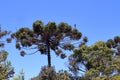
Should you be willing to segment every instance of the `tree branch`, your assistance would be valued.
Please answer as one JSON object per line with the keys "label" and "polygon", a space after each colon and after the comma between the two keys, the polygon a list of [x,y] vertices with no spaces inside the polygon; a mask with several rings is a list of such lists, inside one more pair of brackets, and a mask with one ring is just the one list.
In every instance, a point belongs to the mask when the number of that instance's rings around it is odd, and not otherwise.
{"label": "tree branch", "polygon": [[87,72],[79,68],[77,69],[83,72]]}
{"label": "tree branch", "polygon": [[24,55],[32,55],[38,52],[39,50],[36,51],[32,53],[26,54]]}
{"label": "tree branch", "polygon": [[36,49],[38,47],[26,48],[22,47],[22,49],[31,50],[32,49]]}

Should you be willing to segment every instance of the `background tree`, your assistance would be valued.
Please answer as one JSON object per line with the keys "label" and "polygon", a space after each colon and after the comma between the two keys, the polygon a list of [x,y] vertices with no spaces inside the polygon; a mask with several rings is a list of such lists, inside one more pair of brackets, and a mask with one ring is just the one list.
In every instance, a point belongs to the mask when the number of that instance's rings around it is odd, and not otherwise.
{"label": "background tree", "polygon": [[64,70],[60,70],[56,73],[55,78],[54,80],[74,80],[73,77],[68,71]]}
{"label": "background tree", "polygon": [[84,75],[86,79],[90,79],[88,78],[92,79],[92,77],[99,77],[100,75],[102,76],[106,75],[109,76],[114,72],[114,68],[111,66],[113,66],[112,63],[112,57],[114,53],[114,50],[107,47],[106,43],[102,41],[99,41],[94,44],[90,46],[85,45],[87,44],[80,45],[80,47],[79,48],[74,50],[74,53],[70,55],[69,60],[69,68],[72,72],[76,73],[78,72],[82,72],[86,73]]}
{"label": "background tree", "polygon": [[[5,80],[13,76],[14,72],[14,68],[11,66],[11,62],[9,61],[7,61],[7,57],[8,55],[7,51],[3,50],[0,50],[0,80],[4,80],[5,78]],[[2,41],[5,39],[1,39],[6,35],[10,33],[7,31],[2,31],[1,29],[1,25],[0,28],[0,47],[4,47],[4,42],[6,41]],[[9,42],[12,40],[9,38],[6,39],[8,43]]]}
{"label": "background tree", "polygon": [[55,22],[48,22],[45,26],[42,21],[38,20],[33,23],[33,28],[32,30],[26,27],[22,28],[21,28],[16,32],[11,35],[12,37],[12,38],[16,39],[16,48],[20,50],[21,50],[21,56],[27,55],[31,55],[30,54],[26,54],[24,50],[25,48],[36,49],[37,51],[33,53],[31,54],[33,54],[39,51],[40,51],[42,55],[43,54],[48,56],[48,65],[50,68],[51,64],[51,56],[50,51],[53,50],[56,54],[57,55],[61,57],[61,58],[65,58],[66,56],[64,52],[63,54],[63,50],[73,50],[74,48],[74,44],[73,46],[72,42],[80,39],[82,35],[83,34],[76,29],[77,28],[72,28],[71,26],[66,23],[62,22],[59,24],[57,26]]}
{"label": "background tree", "polygon": [[106,45],[107,43],[107,45],[110,49],[114,49],[115,52],[113,56],[112,62],[114,70],[114,74],[120,74],[120,36],[116,36],[112,39],[107,40]]}
{"label": "background tree", "polygon": [[[83,77],[83,80],[86,78],[87,79],[92,78],[90,79],[96,80],[101,78],[102,79],[110,79],[114,77],[115,79],[117,74],[119,75],[120,73],[120,54],[119,56],[120,52],[120,36],[116,36],[112,39],[107,40],[107,42],[99,41],[92,45],[93,46],[88,46],[85,44],[80,44],[79,48],[74,50],[74,53],[70,55],[69,60],[69,68],[72,72],[76,73],[79,72],[83,72],[85,73]],[[115,77],[114,75],[115,73]]]}
{"label": "background tree", "polygon": [[51,78],[53,80],[74,80],[72,76],[69,72],[65,70],[61,70],[57,72],[55,71],[54,67],[43,66],[41,69],[41,70],[38,76],[31,79],[32,80],[49,80],[49,73]]}
{"label": "background tree", "polygon": [[7,59],[8,53],[6,51],[2,50],[1,52],[0,50],[0,80],[7,79],[13,76],[14,72],[12,65],[11,67],[11,62],[7,61]]}
{"label": "background tree", "polygon": [[54,68],[54,67],[43,66],[41,69],[41,70],[38,76],[31,79],[32,80],[49,80],[49,78],[52,80],[56,79],[55,78],[56,72]]}

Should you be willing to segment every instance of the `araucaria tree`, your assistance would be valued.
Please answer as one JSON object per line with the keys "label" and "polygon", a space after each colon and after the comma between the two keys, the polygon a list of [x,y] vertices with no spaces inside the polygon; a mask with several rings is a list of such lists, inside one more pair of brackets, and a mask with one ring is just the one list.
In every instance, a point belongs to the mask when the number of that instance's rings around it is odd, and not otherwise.
{"label": "araucaria tree", "polygon": [[12,62],[8,61],[7,60],[8,53],[6,51],[2,50],[0,52],[0,80],[5,80],[11,77],[13,77],[14,71],[14,69],[11,65],[11,63]]}
{"label": "araucaria tree", "polygon": [[82,33],[77,30],[76,28],[72,28],[69,24],[62,22],[59,24],[57,26],[55,22],[48,22],[45,26],[42,21],[38,20],[33,23],[33,27],[32,29],[26,28],[28,27],[21,28],[16,32],[11,35],[12,37],[12,38],[16,39],[16,48],[20,50],[21,50],[21,56],[27,55],[31,55],[26,53],[25,53],[24,49],[26,48],[35,49],[38,51],[31,53],[33,54],[39,51],[40,51],[42,55],[43,54],[48,56],[48,66],[51,67],[51,53],[50,53],[52,49],[56,54],[57,55],[61,57],[61,58],[65,58],[66,56],[64,52],[63,54],[63,50],[72,50],[74,49],[74,45],[70,42],[76,41],[74,40],[79,40],[81,38],[82,34]]}
{"label": "araucaria tree", "polygon": [[[2,49],[1,51],[2,47],[4,47],[4,41],[1,40],[6,40],[4,39],[1,39],[8,34],[10,33],[7,31],[2,31],[0,26],[0,80],[5,80],[13,76],[14,72],[14,69],[11,65],[10,61],[7,61],[7,57],[8,55],[7,51],[3,50]],[[6,42],[10,42],[12,40],[9,38],[6,39],[8,41]]]}
{"label": "araucaria tree", "polygon": [[61,70],[57,72],[55,71],[54,67],[50,67],[50,68],[47,66],[43,66],[41,69],[41,70],[38,76],[31,79],[32,80],[48,80],[49,73],[50,75],[52,80],[74,80],[71,74],[69,73],[65,70]]}

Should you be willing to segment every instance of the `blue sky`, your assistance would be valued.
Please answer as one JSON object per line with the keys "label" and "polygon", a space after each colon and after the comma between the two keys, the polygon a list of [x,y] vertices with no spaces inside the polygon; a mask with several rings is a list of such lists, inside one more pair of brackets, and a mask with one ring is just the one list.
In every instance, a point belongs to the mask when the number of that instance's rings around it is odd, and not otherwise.
{"label": "blue sky", "polygon": [[[13,32],[17,30],[21,27],[28,27],[32,28],[32,23],[37,20],[42,20],[45,24],[50,21],[54,21],[58,23],[61,22],[66,22],[73,26],[75,24],[77,25],[77,29],[79,29],[83,34],[84,35],[88,36],[89,40],[89,44],[93,44],[94,42],[98,40],[102,40],[106,41],[107,39],[112,38],[117,35],[120,35],[120,0],[1,0],[0,3],[0,25],[1,23],[3,29],[5,29],[13,31]],[[19,51],[15,49],[14,44],[13,42],[12,44],[10,44],[6,45],[5,49],[8,50],[9,54],[8,58],[12,63],[12,64],[15,68],[16,73],[18,73],[22,68],[25,72],[25,74],[26,80],[27,80],[32,77],[37,75],[39,73],[41,66],[46,65],[47,65],[47,57],[38,53],[32,56],[28,56],[22,57],[19,55]],[[56,57],[53,53],[52,56],[52,65],[55,65],[57,71],[58,70],[63,69],[67,69],[66,65],[67,59],[62,60],[58,57]]]}

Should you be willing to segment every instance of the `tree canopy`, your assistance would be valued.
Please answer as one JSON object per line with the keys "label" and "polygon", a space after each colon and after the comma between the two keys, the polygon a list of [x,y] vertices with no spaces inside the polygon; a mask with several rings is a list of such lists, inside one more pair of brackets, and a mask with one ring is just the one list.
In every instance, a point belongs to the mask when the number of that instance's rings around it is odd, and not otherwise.
{"label": "tree canopy", "polygon": [[[85,35],[85,37],[81,37],[83,36],[81,32],[75,27],[73,27],[67,23],[63,22],[57,24],[54,22],[49,22],[46,24],[45,24],[40,20],[38,20],[34,22],[32,26],[32,29],[28,27],[23,27],[16,31],[17,32],[12,33],[11,38],[9,38],[6,39],[7,42],[10,43],[12,38],[13,39],[15,39],[16,43],[15,48],[16,46],[16,49],[20,50],[20,55],[22,56],[35,54],[35,53],[39,52],[44,55],[47,55],[48,63],[48,65],[42,67],[40,72],[38,76],[31,79],[34,80],[47,80],[45,79],[52,80],[75,80],[73,79],[80,80],[89,80],[87,79],[94,80],[113,80],[117,79],[119,80],[120,70],[120,36],[116,36],[112,39],[108,39],[107,41],[98,41],[91,45],[87,45],[88,39]],[[4,50],[0,50],[0,80],[3,79],[1,80],[7,79],[13,76],[14,72],[14,68],[11,66],[11,62],[7,60],[8,53]],[[57,72],[56,72],[54,67],[51,66],[51,52],[52,50],[55,54],[55,55],[59,56],[63,59],[67,56],[65,52],[67,51],[65,50],[72,51],[74,52],[68,57],[69,62],[68,67],[70,71],[74,73],[74,76],[69,72],[65,70],[60,70]],[[11,32],[6,31],[2,31],[0,27],[0,46],[1,48],[4,47],[4,41],[2,41],[2,37],[3,37]],[[14,80],[24,79],[24,76],[20,77],[15,77],[13,78]],[[30,50],[36,51],[35,52],[29,53],[25,51]],[[73,44],[77,42],[78,47],[77,48],[75,44]],[[77,75],[79,74],[84,74],[81,76]],[[82,40],[80,39],[83,38]]]}
{"label": "tree canopy", "polygon": [[45,80],[49,79],[49,75],[50,73],[51,80],[73,80],[73,78],[69,72],[65,70],[60,70],[57,72],[56,72],[54,67],[43,66],[41,69],[41,70],[38,76],[31,79],[32,80]]}
{"label": "tree canopy", "polygon": [[26,48],[35,49],[36,49],[36,52],[31,53],[33,54],[39,51],[40,53],[48,56],[48,65],[50,68],[51,64],[51,60],[50,51],[53,50],[57,56],[61,56],[59,57],[64,58],[66,57],[66,54],[62,51],[65,50],[72,50],[74,49],[74,45],[72,43],[73,41],[80,40],[82,35],[82,33],[75,28],[73,28],[68,24],[64,22],[59,23],[58,25],[54,22],[48,22],[45,26],[44,23],[42,21],[38,20],[33,23],[33,27],[34,28],[30,29],[27,27],[25,27],[21,28],[10,36],[15,39],[16,39],[16,48],[20,50],[21,50],[21,56],[28,55],[30,54],[25,53],[24,49]]}
{"label": "tree canopy", "polygon": [[84,78],[89,79],[89,78],[92,79],[93,77],[97,79],[97,77],[103,76],[107,76],[107,78],[109,78],[114,74],[119,74],[120,67],[118,66],[120,66],[119,55],[120,39],[120,37],[119,36],[115,36],[114,39],[110,39],[106,42],[102,41],[98,41],[94,44],[90,46],[87,46],[87,44],[82,44],[81,46],[81,43],[79,48],[74,50],[74,53],[69,56],[69,69],[74,73],[80,72],[84,73]]}
{"label": "tree canopy", "polygon": [[[8,78],[12,77],[14,73],[14,69],[11,65],[11,63],[12,62],[8,61],[7,62],[8,52],[4,50],[0,50],[0,80],[8,79]],[[5,44],[4,45],[4,41],[2,41],[2,38],[8,34],[10,33],[7,31],[2,31],[0,26],[0,48],[2,49],[3,48]],[[9,42],[12,40],[9,38],[6,39],[8,43]],[[3,38],[3,40],[4,40],[4,39]]]}

